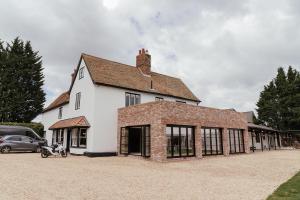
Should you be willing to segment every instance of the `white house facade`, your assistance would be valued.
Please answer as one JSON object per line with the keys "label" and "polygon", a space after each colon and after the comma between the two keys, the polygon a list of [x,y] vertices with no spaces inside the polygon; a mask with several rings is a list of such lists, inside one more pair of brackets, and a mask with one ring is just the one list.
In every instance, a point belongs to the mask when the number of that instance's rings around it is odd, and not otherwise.
{"label": "white house facade", "polygon": [[197,105],[200,101],[186,86],[180,79],[175,78],[151,72],[151,58],[147,51],[142,49],[136,59],[137,61],[137,66],[130,66],[84,54],[80,58],[79,64],[72,75],[72,82],[69,90],[62,94],[43,111],[42,116],[42,120],[46,133],[46,138],[49,144],[61,142],[71,154],[102,155],[116,155],[118,151],[117,136],[118,138],[118,109],[123,107],[157,101],[170,101],[184,104]]}
{"label": "white house facade", "polygon": [[253,112],[240,113],[232,109],[220,109],[204,107],[198,105],[200,101],[180,79],[164,75],[151,71],[151,56],[143,48],[136,57],[136,67],[84,54],[80,58],[79,63],[72,76],[70,88],[51,103],[42,113],[42,122],[45,128],[48,144],[62,143],[71,154],[91,156],[136,155],[158,161],[164,161],[170,159],[202,158],[204,156],[238,154],[277,149],[281,148],[281,132],[265,126],[253,124]]}

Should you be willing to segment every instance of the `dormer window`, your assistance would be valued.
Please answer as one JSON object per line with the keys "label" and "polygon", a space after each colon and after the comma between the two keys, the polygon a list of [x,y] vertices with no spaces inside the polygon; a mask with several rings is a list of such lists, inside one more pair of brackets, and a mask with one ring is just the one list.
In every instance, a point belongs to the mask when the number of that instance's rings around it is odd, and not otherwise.
{"label": "dormer window", "polygon": [[62,118],[63,107],[61,107],[59,108],[58,119],[60,119]]}
{"label": "dormer window", "polygon": [[84,76],[84,67],[81,67],[79,70],[79,79],[82,79]]}

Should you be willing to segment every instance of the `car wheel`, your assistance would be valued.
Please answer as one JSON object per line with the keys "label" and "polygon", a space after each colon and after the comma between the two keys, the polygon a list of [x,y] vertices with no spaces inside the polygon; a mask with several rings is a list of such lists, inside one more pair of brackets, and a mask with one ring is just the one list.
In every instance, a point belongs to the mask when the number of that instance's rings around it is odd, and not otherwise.
{"label": "car wheel", "polygon": [[1,148],[1,153],[9,153],[11,151],[11,147],[7,146],[5,146]]}

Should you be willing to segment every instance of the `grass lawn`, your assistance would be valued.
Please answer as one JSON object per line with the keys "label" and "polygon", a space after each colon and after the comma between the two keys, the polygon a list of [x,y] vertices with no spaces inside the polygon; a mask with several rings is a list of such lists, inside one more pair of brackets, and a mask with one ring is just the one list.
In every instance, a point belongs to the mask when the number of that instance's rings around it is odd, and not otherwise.
{"label": "grass lawn", "polygon": [[286,182],[281,185],[273,194],[269,196],[267,200],[299,200],[300,198],[300,172],[297,173],[297,174]]}

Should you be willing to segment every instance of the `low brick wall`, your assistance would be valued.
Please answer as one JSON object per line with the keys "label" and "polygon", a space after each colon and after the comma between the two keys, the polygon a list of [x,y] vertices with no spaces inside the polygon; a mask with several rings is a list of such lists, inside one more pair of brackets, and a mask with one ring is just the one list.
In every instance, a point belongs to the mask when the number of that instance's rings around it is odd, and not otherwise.
{"label": "low brick wall", "polygon": [[201,127],[217,127],[223,129],[223,149],[224,155],[229,155],[228,128],[243,129],[244,131],[244,140],[246,153],[249,153],[249,141],[246,116],[242,113],[227,109],[218,109],[199,106],[195,106],[181,103],[165,101],[158,101],[121,108],[118,111],[118,149],[119,151],[120,139],[120,127],[143,125],[151,125],[151,159],[158,161],[164,161],[167,159],[166,150],[167,146],[166,125],[170,124],[177,125],[190,125],[195,127],[195,142],[196,158],[202,158],[201,130]]}

